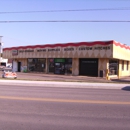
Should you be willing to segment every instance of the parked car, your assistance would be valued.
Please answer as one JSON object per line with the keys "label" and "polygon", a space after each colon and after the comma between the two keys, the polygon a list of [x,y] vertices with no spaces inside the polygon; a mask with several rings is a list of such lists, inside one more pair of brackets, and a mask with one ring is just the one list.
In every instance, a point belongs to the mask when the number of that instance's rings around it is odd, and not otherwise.
{"label": "parked car", "polygon": [[3,70],[2,74],[2,78],[12,78],[16,79],[17,77],[17,76],[16,72],[13,72],[12,69],[3,69],[2,72]]}

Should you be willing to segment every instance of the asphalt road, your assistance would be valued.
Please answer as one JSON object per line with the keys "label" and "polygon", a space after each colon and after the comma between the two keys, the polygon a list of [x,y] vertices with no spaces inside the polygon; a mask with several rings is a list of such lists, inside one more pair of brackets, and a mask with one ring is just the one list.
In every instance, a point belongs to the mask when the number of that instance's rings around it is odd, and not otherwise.
{"label": "asphalt road", "polygon": [[29,85],[25,83],[21,84],[13,85],[0,84],[0,130],[130,130],[130,91],[128,90],[115,89],[87,88],[80,88],[58,87],[50,86],[46,87],[43,85],[39,86]]}

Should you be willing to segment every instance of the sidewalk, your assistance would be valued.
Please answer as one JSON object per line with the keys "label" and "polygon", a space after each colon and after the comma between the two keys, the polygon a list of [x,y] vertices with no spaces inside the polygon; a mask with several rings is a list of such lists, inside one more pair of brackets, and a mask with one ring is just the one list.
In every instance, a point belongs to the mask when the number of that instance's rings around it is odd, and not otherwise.
{"label": "sidewalk", "polygon": [[[106,80],[104,78],[96,77],[80,76],[65,75],[48,74],[34,73],[17,73],[18,75],[18,79],[26,79],[30,80],[45,81],[61,81],[68,82],[66,81],[73,82],[106,82]],[[110,82],[109,80],[108,82]]]}
{"label": "sidewalk", "polygon": [[[120,78],[122,79],[115,78],[110,80],[106,80],[106,78],[98,77],[81,76],[63,75],[50,74],[36,73],[27,73],[17,72],[17,80],[24,80],[39,81],[53,81],[68,82],[91,82],[106,83],[130,83],[130,77]],[[1,71],[0,73],[1,75]]]}

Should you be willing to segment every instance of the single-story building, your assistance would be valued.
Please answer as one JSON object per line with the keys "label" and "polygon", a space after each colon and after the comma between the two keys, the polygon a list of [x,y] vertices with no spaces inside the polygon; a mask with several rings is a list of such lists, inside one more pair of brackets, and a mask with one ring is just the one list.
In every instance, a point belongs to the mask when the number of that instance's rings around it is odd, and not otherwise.
{"label": "single-story building", "polygon": [[38,72],[60,74],[71,74],[76,76],[78,75],[82,75],[99,77],[118,76],[118,77],[123,76],[129,76],[130,74],[130,46],[126,46],[125,44],[122,44],[113,40],[109,40],[111,41],[100,41],[88,42],[84,42],[57,44],[34,45],[26,46],[22,46],[6,48],[3,49],[3,57],[9,59],[13,59],[12,64],[14,72],[15,71],[21,72],[25,71],[30,72]]}

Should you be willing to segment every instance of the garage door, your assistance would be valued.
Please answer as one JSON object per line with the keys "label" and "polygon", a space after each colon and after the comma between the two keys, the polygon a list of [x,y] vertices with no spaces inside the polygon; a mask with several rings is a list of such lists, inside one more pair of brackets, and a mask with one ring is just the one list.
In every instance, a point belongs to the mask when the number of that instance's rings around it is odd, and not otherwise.
{"label": "garage door", "polygon": [[98,75],[98,59],[92,58],[94,59],[88,59],[90,58],[86,59],[82,58],[84,59],[79,59],[79,74],[81,75],[92,76],[97,77]]}

